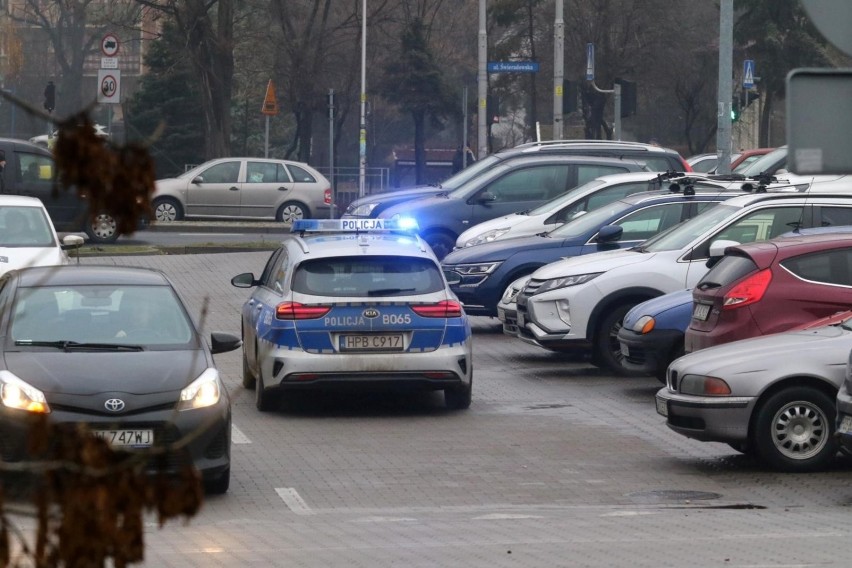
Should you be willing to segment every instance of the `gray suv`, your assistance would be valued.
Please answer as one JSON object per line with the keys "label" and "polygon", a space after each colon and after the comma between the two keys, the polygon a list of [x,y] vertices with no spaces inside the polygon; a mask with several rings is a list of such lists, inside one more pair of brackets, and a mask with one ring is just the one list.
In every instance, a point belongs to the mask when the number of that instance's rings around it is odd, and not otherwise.
{"label": "gray suv", "polygon": [[497,164],[453,191],[406,201],[383,210],[378,217],[385,218],[411,218],[416,220],[420,234],[432,249],[440,260],[452,250],[459,234],[476,224],[501,216],[533,208],[600,176],[627,172],[646,171],[645,165],[631,160],[591,156],[552,155],[534,155]]}
{"label": "gray suv", "polygon": [[447,179],[438,186],[422,186],[406,189],[402,189],[366,196],[352,201],[344,213],[343,218],[377,218],[387,208],[412,199],[431,196],[444,192],[451,192],[498,165],[539,155],[599,156],[632,160],[644,163],[648,171],[667,171],[690,172],[691,168],[677,151],[666,148],[634,142],[591,140],[564,140],[529,143],[489,155]]}

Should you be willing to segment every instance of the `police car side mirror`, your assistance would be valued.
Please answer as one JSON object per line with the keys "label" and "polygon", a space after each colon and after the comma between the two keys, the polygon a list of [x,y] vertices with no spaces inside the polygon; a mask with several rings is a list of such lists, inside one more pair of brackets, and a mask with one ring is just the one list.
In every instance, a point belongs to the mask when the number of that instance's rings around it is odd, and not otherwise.
{"label": "police car side mirror", "polygon": [[259,283],[254,277],[253,273],[243,273],[236,276],[231,279],[231,284],[236,287],[241,288],[250,288],[258,285]]}
{"label": "police car side mirror", "polygon": [[599,243],[606,243],[618,241],[621,237],[623,233],[623,228],[618,225],[607,225],[600,228],[596,240]]}

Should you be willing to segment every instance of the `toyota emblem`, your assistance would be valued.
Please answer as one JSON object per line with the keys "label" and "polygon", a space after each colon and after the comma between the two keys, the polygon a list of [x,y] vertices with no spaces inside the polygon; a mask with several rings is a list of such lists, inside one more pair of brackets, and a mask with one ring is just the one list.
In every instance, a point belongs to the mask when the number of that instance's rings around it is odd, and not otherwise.
{"label": "toyota emblem", "polygon": [[120,399],[112,398],[114,399],[109,399],[105,401],[104,405],[106,409],[111,412],[119,412],[125,409],[125,402]]}
{"label": "toyota emblem", "polygon": [[368,308],[363,312],[363,316],[370,319],[375,318],[379,316],[379,311],[373,308]]}

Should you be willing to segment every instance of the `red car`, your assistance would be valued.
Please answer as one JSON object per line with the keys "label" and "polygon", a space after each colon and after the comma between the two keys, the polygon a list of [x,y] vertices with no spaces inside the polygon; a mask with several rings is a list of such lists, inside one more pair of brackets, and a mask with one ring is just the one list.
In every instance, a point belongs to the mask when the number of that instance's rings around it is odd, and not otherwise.
{"label": "red car", "polygon": [[685,336],[685,350],[689,352],[732,341],[789,330],[852,308],[852,233],[826,233],[815,235],[788,237],[727,248],[723,258],[702,278],[693,290],[693,314]]}

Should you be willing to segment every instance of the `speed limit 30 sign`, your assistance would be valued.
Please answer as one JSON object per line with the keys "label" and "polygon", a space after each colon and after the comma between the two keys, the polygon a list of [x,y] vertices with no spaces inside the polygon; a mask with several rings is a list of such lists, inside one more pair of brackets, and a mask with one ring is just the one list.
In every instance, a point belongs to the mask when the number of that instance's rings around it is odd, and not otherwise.
{"label": "speed limit 30 sign", "polygon": [[98,72],[98,80],[97,103],[121,103],[120,74],[120,70],[116,69],[100,69]]}

